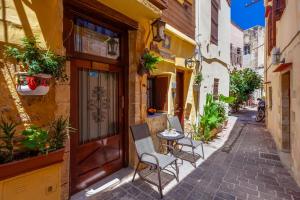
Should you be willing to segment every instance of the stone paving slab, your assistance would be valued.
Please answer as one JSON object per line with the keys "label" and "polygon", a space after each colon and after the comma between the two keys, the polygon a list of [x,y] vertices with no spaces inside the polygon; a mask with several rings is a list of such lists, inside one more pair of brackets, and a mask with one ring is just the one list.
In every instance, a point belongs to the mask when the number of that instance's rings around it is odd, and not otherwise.
{"label": "stone paving slab", "polygon": [[[277,158],[278,156],[275,144],[271,136],[261,124],[254,124],[252,116],[256,113],[248,111],[245,111],[238,117],[243,120],[237,123],[244,123],[244,127],[239,136],[229,150],[225,152],[221,149],[217,151],[193,171],[183,179],[174,187],[164,195],[164,199],[169,200],[264,200],[300,200],[300,189],[289,173]],[[160,199],[156,189],[141,180],[133,182],[128,182],[112,190],[95,195],[89,199],[100,200],[106,199],[109,200],[117,199],[124,200],[147,200]]]}

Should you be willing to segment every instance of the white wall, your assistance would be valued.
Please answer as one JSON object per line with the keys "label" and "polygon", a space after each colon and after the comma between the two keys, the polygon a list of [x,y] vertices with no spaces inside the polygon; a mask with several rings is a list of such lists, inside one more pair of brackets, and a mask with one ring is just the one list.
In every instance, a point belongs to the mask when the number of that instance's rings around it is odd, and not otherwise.
{"label": "white wall", "polygon": [[[204,79],[200,91],[200,111],[202,114],[207,92],[212,94],[213,88],[214,77],[219,79],[219,94],[229,95],[229,70],[228,70],[230,63],[230,51],[231,29],[231,9],[226,0],[221,0],[220,2],[219,17],[218,22],[219,26],[218,31],[218,45],[210,44],[211,26],[211,0],[197,0],[196,3],[196,39],[197,43],[201,45],[200,49],[202,56],[207,58],[202,61],[202,73]],[[210,62],[205,62],[206,59]]]}
{"label": "white wall", "polygon": [[243,51],[243,30],[236,26],[235,24],[231,23],[231,36],[230,40],[232,45],[233,43],[233,46],[238,47],[240,47]]}
{"label": "white wall", "polygon": [[233,55],[231,55],[231,59],[234,57],[234,56],[238,56],[237,55],[236,49],[239,48],[241,49],[241,64],[235,64],[235,61],[233,60],[231,60],[230,66],[230,71],[232,71],[235,69],[239,70],[242,66],[243,49],[244,43],[243,38],[244,40],[244,35],[243,30],[233,23],[231,23],[231,34],[230,43],[232,44],[232,48],[233,48],[231,53],[233,53]]}

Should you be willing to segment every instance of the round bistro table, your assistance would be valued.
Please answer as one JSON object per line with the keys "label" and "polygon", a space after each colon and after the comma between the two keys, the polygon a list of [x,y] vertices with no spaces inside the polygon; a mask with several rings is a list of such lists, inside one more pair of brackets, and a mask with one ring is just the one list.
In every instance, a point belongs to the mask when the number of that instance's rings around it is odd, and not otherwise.
{"label": "round bistro table", "polygon": [[[161,140],[166,140],[168,145],[173,147],[174,142],[176,142],[176,141],[185,137],[184,134],[180,134],[177,136],[168,136],[161,134],[165,131],[161,132],[160,131],[157,135],[157,137]],[[169,147],[167,148],[168,152],[170,152],[170,148]]]}

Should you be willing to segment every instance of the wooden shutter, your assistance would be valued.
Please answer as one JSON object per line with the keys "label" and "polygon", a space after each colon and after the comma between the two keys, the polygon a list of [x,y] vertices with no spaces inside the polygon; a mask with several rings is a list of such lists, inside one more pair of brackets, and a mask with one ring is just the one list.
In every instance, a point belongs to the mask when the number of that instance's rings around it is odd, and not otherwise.
{"label": "wooden shutter", "polygon": [[215,78],[214,78],[213,93],[213,97],[216,101],[218,99],[219,95],[219,79]]}
{"label": "wooden shutter", "polygon": [[276,9],[274,5],[272,8],[272,13],[271,11],[268,17],[268,54],[270,55],[273,48],[274,47],[276,46],[276,24],[275,13]]}
{"label": "wooden shutter", "polygon": [[169,81],[168,77],[156,77],[154,83],[154,105],[155,109],[162,111],[168,111],[168,95]]}
{"label": "wooden shutter", "polygon": [[286,6],[286,0],[273,0],[274,13],[274,17],[277,22],[278,19],[279,21],[281,17]]}
{"label": "wooden shutter", "polygon": [[214,45],[218,45],[218,20],[219,8],[219,4],[220,4],[219,0],[211,0],[211,43],[216,44]]}

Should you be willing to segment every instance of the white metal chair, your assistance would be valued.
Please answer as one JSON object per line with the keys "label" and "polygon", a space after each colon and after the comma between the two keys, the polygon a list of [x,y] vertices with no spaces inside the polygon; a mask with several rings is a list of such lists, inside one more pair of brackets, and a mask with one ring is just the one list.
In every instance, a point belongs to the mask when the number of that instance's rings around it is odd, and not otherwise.
{"label": "white metal chair", "polygon": [[[145,181],[157,186],[160,193],[161,198],[163,198],[163,194],[162,191],[164,186],[162,183],[161,173],[163,170],[168,171],[170,175],[174,176],[178,182],[179,181],[178,176],[179,172],[177,164],[177,158],[172,155],[168,155],[157,153],[155,150],[148,125],[145,123],[138,125],[134,125],[130,127],[134,141],[138,157],[138,163],[134,173],[134,175],[132,181],[134,181],[137,172],[140,177]],[[149,173],[145,174],[141,173],[138,169],[141,162],[149,166],[152,171],[156,171],[158,176],[158,184],[152,178],[148,179],[145,175],[149,176]],[[175,164],[175,168],[176,174],[170,170],[165,168],[169,166],[173,167],[172,164]],[[173,147],[166,145],[167,146],[175,151]]]}
{"label": "white metal chair", "polygon": [[[196,168],[196,163],[198,155],[204,159],[204,152],[203,143],[204,142],[200,141],[193,140],[193,132],[188,132],[190,133],[184,132],[178,117],[176,116],[169,116],[168,119],[169,125],[170,123],[171,128],[174,128],[178,133],[186,135],[185,136],[185,137],[177,141],[177,145],[181,145],[182,147],[184,146],[189,147],[193,150],[191,152],[193,156],[193,161],[191,162]],[[202,152],[202,156],[196,153],[195,150],[195,149],[200,146],[201,146]]]}

